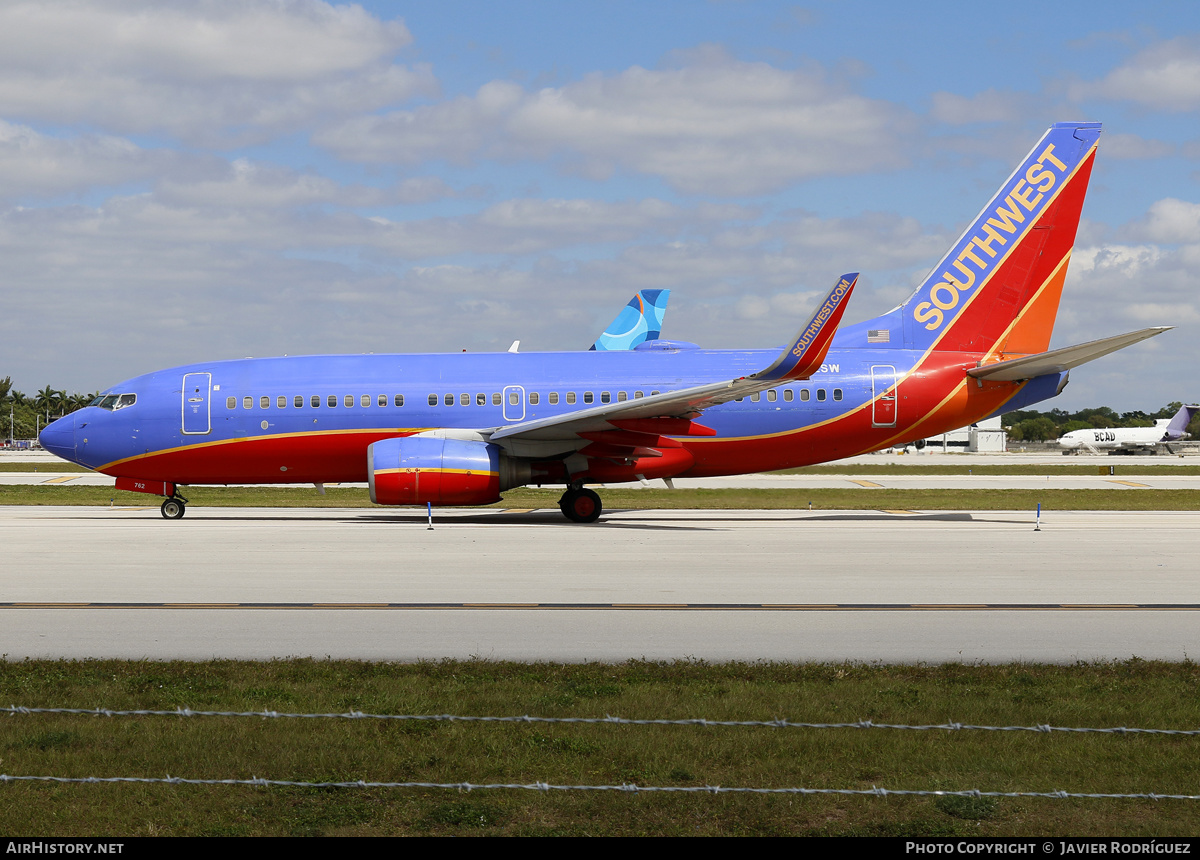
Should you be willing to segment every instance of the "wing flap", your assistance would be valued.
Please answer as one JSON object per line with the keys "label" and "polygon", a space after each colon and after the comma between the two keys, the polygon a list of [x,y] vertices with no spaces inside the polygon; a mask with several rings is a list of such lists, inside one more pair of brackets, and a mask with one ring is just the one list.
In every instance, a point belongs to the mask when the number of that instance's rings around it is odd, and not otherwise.
{"label": "wing flap", "polygon": [[1060,373],[1170,330],[1173,326],[1158,326],[1038,354],[983,365],[968,369],[967,374],[975,378],[996,381],[1017,381],[1053,373]]}

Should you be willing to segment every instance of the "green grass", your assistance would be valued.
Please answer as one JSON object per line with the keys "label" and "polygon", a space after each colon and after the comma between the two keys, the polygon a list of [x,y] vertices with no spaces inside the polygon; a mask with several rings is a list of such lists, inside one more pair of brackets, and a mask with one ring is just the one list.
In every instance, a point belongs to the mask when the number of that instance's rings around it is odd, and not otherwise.
{"label": "green grass", "polygon": [[[964,457],[957,462],[930,464],[919,461],[915,463],[843,464],[832,463],[779,471],[771,474],[792,475],[880,475],[884,476],[941,475],[1032,476],[1085,476],[1108,475],[1109,463],[1082,464],[1075,462],[1040,464],[973,464],[970,458]],[[1133,464],[1112,464],[1115,474],[1123,476],[1140,475],[1154,477],[1200,475],[1200,464],[1192,465],[1177,463],[1150,462]]]}
{"label": "green grass", "polygon": [[[857,488],[799,489],[599,489],[605,509],[727,509],[744,510],[805,509],[844,510],[912,509],[917,510],[1033,510],[1040,503],[1044,510],[1200,510],[1200,491],[1185,489],[1113,489],[1058,490],[880,489]],[[310,488],[234,487],[187,487],[183,491],[193,507],[368,508],[383,510],[371,504],[367,489],[328,488],[323,496]],[[161,500],[154,496],[98,487],[0,485],[0,505],[84,505],[157,507]],[[522,488],[506,491],[498,508],[556,508],[561,488]]]}
{"label": "green grass", "polygon": [[[1196,737],[1000,733],[378,722],[374,721],[28,715],[0,720],[0,771],[10,774],[290,779],[308,781],[548,782],[558,784],[619,784],[1028,791],[1196,793],[1200,767]],[[0,700],[28,706],[335,712],[647,717],[927,723],[1194,728],[1200,721],[1200,666],[1131,661],[1071,666],[926,666],[652,663],[573,665],[454,662],[406,664],[283,660],[262,663],[28,662],[0,664]],[[483,791],[22,784],[0,785],[0,831],[13,835],[686,835],[1200,835],[1200,803],[1187,801],[792,797]]]}
{"label": "green grass", "polygon": [[60,460],[50,461],[39,460],[34,461],[0,462],[0,472],[6,473],[13,472],[30,473],[28,472],[63,473],[91,472],[94,470],[75,464]]}

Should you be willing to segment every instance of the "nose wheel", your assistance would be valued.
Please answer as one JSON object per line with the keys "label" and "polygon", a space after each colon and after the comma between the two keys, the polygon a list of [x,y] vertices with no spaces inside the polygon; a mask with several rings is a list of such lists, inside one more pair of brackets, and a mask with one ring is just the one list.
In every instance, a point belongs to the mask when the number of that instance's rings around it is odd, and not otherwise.
{"label": "nose wheel", "polygon": [[602,511],[602,505],[600,497],[593,490],[582,488],[575,488],[566,490],[559,502],[560,509],[567,518],[577,523],[588,523],[595,522],[599,517]]}
{"label": "nose wheel", "polygon": [[162,516],[167,519],[179,519],[183,517],[186,509],[184,501],[179,498],[173,497],[165,499],[160,508]]}

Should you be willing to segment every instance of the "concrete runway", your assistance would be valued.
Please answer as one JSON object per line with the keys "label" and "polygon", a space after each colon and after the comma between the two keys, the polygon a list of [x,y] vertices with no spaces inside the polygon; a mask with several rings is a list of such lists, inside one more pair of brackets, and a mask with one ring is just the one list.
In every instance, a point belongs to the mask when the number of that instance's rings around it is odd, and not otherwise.
{"label": "concrete runway", "polygon": [[12,660],[27,657],[191,659],[305,656],[408,660],[448,657],[562,661],[695,658],[708,660],[1053,661],[1141,658],[1176,660],[1200,654],[1200,513],[1057,512],[1044,515],[1038,532],[1029,512],[615,511],[593,526],[570,525],[557,511],[448,511],[435,514],[435,531],[427,531],[423,512],[408,510],[294,510],[191,508],[183,521],[163,521],[156,508],[0,507],[0,541],[6,556],[0,579],[0,653]]}

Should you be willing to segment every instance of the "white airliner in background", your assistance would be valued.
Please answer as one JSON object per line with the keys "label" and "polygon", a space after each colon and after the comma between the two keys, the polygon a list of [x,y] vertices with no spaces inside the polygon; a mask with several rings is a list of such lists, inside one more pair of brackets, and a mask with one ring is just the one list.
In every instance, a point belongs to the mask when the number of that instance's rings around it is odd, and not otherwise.
{"label": "white airliner in background", "polygon": [[1120,452],[1141,449],[1153,449],[1159,445],[1179,440],[1186,435],[1185,430],[1200,405],[1185,405],[1170,419],[1158,419],[1153,427],[1096,429],[1084,429],[1072,431],[1058,439],[1058,443],[1064,450],[1064,454],[1083,450]]}

